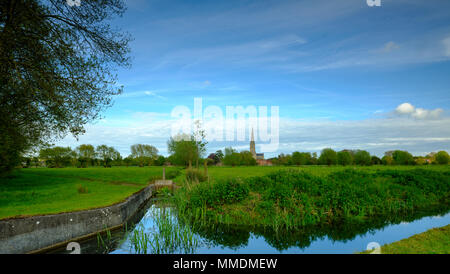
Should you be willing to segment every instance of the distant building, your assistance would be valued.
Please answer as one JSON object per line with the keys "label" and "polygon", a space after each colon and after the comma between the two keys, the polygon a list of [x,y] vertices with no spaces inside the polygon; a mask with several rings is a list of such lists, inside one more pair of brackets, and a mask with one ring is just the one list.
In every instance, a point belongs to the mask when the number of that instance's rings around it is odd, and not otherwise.
{"label": "distant building", "polygon": [[266,165],[264,166],[272,165],[272,162],[269,160],[265,160],[264,157],[264,153],[256,153],[256,147],[254,139],[254,133],[252,128],[251,136],[250,147],[250,151],[254,159],[257,161],[258,165]]}

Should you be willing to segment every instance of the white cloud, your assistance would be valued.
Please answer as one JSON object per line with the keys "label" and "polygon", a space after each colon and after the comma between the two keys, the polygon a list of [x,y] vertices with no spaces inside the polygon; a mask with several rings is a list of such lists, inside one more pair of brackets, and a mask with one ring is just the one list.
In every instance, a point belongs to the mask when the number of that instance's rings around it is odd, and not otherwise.
{"label": "white cloud", "polygon": [[413,118],[420,119],[436,119],[440,118],[443,112],[443,109],[438,108],[433,110],[429,110],[422,108],[417,108],[411,104],[409,103],[402,103],[396,108],[395,112],[400,115],[409,116]]}
{"label": "white cloud", "polygon": [[443,40],[444,50],[444,54],[449,57],[450,57],[450,37],[448,37]]}
{"label": "white cloud", "polygon": [[404,104],[400,104],[396,109],[397,113],[402,114],[409,114],[414,112],[415,108],[414,106],[409,103],[402,103]]}

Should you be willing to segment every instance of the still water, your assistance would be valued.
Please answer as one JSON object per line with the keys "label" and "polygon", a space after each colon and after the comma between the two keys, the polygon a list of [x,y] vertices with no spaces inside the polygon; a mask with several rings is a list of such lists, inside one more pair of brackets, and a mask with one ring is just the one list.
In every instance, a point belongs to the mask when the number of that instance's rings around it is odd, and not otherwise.
{"label": "still water", "polygon": [[[192,232],[198,244],[188,253],[206,254],[210,253],[215,254],[270,254],[274,253],[281,254],[323,253],[353,253],[366,250],[368,243],[375,242],[382,245],[394,242],[436,227],[440,227],[450,224],[450,211],[436,210],[432,212],[420,212],[413,215],[393,217],[389,220],[382,220],[360,223],[341,223],[330,226],[305,228],[301,230],[284,232],[280,231],[275,232],[270,229],[261,229],[245,227],[225,226],[218,226],[199,229],[192,228]],[[136,215],[134,221],[127,225],[127,228],[116,231],[107,236],[103,235],[102,239],[106,244],[99,244],[99,238],[97,237],[80,243],[82,253],[100,253],[121,254],[136,253],[131,236],[136,229],[142,230],[151,237],[152,233],[158,233],[155,223],[155,213],[161,213],[161,209],[170,214],[172,210],[168,208],[162,208],[154,201],[150,201],[148,205]],[[64,249],[52,251],[58,253],[69,253]],[[180,249],[171,253],[186,253],[186,250]],[[173,213],[171,218],[177,221]]]}

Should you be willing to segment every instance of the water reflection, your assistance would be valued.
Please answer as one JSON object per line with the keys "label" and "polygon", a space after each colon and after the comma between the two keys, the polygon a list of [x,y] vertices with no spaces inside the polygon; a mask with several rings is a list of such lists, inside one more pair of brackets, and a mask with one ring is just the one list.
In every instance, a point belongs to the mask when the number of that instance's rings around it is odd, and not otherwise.
{"label": "water reflection", "polygon": [[[194,233],[200,244],[191,252],[198,253],[340,253],[352,253],[365,250],[368,243],[375,241],[381,245],[400,240],[425,231],[434,227],[444,226],[450,223],[450,214],[447,206],[405,215],[389,216],[382,216],[368,220],[337,221],[331,224],[303,227],[301,229],[285,231],[281,230],[276,231],[267,227],[217,225],[199,226],[199,224],[180,222],[180,225],[188,225]],[[155,226],[154,213],[168,205],[152,200],[129,222],[125,228],[112,232],[107,250],[99,244],[98,239],[94,238],[80,243],[81,247],[81,253],[133,253],[131,235],[137,226],[147,231],[153,231]],[[65,249],[53,250],[53,253],[68,253]],[[167,210],[172,214],[176,217],[176,210]]]}

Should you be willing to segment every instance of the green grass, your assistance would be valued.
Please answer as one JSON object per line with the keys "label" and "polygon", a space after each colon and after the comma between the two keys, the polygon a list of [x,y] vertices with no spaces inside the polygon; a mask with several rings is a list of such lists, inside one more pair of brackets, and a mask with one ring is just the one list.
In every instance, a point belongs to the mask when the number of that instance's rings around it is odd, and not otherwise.
{"label": "green grass", "polygon": [[[212,223],[270,226],[275,229],[288,229],[300,226],[325,224],[344,219],[349,220],[365,220],[376,217],[403,214],[410,214],[418,210],[425,210],[436,207],[449,206],[450,194],[450,171],[448,166],[407,167],[326,167],[315,166],[294,168],[274,167],[222,168],[210,168],[209,173],[213,179],[209,182],[193,184],[184,183],[184,187],[176,191],[175,202],[181,214],[186,217],[205,224]],[[263,170],[267,174],[262,176],[251,176]]]}
{"label": "green grass", "polygon": [[[41,168],[34,168],[17,170],[14,174],[6,178],[0,178],[0,219],[12,217],[50,214],[102,207],[114,204],[122,201],[132,194],[145,187],[152,178],[162,177],[162,167],[125,167],[103,168],[63,168],[59,169]],[[87,189],[87,193],[79,193],[80,188]],[[174,168],[166,168],[167,171]]]}
{"label": "green grass", "polygon": [[[314,166],[248,166],[226,167],[227,166],[219,167],[214,166],[212,167],[208,167],[208,174],[213,181],[223,179],[237,177],[244,178],[267,175],[276,171],[289,169],[302,170],[316,176],[325,176],[331,173],[348,169],[355,169],[372,173],[381,170],[405,170],[405,171],[417,169],[419,166],[385,166],[381,165],[373,166],[323,166],[318,165]],[[422,169],[436,171],[450,171],[450,167],[448,166],[432,165],[420,166],[421,170]],[[174,180],[178,185],[182,185],[185,176],[179,176]],[[200,167],[199,170],[204,171],[204,167]]]}
{"label": "green grass", "polygon": [[[434,228],[422,233],[414,235],[408,238],[389,244],[385,245],[381,247],[381,253],[384,254],[450,254],[450,225],[438,228]],[[369,251],[365,251],[364,254],[370,253]]]}

